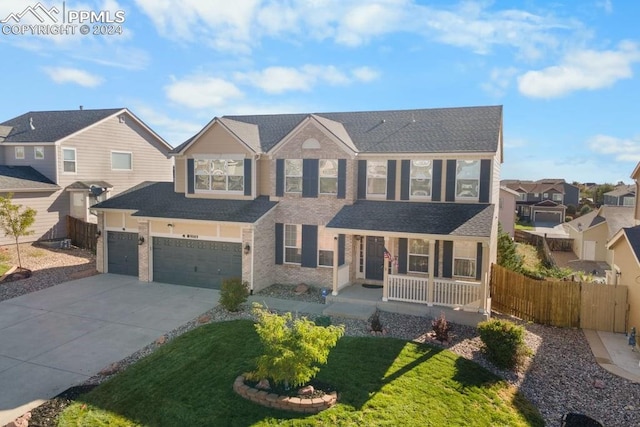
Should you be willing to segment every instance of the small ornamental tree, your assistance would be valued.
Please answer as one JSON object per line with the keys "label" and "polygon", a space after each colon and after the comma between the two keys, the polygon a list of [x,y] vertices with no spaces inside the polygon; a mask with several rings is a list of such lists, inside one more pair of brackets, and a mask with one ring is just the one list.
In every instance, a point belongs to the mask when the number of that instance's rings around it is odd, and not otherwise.
{"label": "small ornamental tree", "polygon": [[319,365],[326,364],[330,351],[337,343],[344,333],[344,326],[318,326],[305,317],[293,319],[291,312],[280,315],[270,312],[255,302],[253,310],[258,320],[255,327],[263,346],[263,354],[256,359],[257,369],[249,375],[255,379],[270,379],[276,384],[282,384],[286,387],[291,386],[295,387],[303,385],[312,379],[320,369]]}
{"label": "small ornamental tree", "polygon": [[503,231],[502,227],[499,223],[498,234],[498,247],[497,264],[515,272],[521,272],[523,268],[523,259],[518,255],[515,243],[514,242],[509,234]]}
{"label": "small ornamental tree", "polygon": [[18,259],[18,265],[21,269],[21,258],[19,244],[19,238],[25,236],[35,233],[29,229],[35,221],[36,211],[29,207],[22,209],[22,205],[12,203],[13,194],[10,193],[5,197],[0,196],[0,228],[2,228],[6,236],[12,236],[15,240]]}

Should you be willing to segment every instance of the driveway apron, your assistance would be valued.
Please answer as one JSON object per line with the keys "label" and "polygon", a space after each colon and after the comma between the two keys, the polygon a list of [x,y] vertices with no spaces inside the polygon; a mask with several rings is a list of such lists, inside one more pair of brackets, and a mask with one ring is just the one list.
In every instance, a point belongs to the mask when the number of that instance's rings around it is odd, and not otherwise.
{"label": "driveway apron", "polygon": [[145,283],[129,276],[103,274],[60,284],[43,290],[0,302],[0,427],[70,387],[82,383],[108,365],[124,358],[152,342],[160,336],[184,324],[210,309],[218,302],[219,292],[215,290],[157,283]]}

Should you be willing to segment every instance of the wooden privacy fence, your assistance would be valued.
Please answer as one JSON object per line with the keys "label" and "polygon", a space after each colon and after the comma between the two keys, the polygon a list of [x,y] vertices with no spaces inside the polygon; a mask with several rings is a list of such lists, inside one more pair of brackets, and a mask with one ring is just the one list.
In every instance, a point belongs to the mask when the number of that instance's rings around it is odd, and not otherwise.
{"label": "wooden privacy fence", "polygon": [[544,281],[532,279],[494,264],[491,273],[491,302],[493,310],[529,321],[560,327],[576,327],[614,332],[626,332],[627,298],[627,287],[566,281]]}
{"label": "wooden privacy fence", "polygon": [[67,215],[67,228],[68,236],[71,240],[73,245],[85,249],[90,250],[94,253],[96,252],[97,240],[96,234],[97,232],[97,224],[85,222],[79,219]]}

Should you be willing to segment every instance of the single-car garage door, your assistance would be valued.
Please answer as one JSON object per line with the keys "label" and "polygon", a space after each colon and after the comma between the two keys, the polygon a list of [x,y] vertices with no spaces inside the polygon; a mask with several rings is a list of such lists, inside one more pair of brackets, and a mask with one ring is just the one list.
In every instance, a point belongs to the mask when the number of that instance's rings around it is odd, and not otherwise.
{"label": "single-car garage door", "polygon": [[561,212],[543,211],[535,211],[534,216],[534,223],[546,223],[561,224]]}
{"label": "single-car garage door", "polygon": [[108,264],[107,268],[109,273],[116,274],[120,274],[134,276],[138,276],[138,233],[107,231],[107,250]]}
{"label": "single-car garage door", "polygon": [[158,282],[200,287],[219,289],[224,278],[242,277],[242,249],[240,243],[233,243],[157,237],[153,237],[153,281]]}

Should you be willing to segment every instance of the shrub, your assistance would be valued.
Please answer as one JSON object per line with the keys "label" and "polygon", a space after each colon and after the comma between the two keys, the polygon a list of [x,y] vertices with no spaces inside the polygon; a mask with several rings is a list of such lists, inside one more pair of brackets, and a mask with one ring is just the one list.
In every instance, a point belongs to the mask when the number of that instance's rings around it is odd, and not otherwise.
{"label": "shrub", "polygon": [[220,304],[227,310],[233,312],[239,311],[240,305],[247,301],[249,294],[249,292],[247,283],[243,283],[240,278],[229,278],[223,280],[220,293]]}
{"label": "shrub", "polygon": [[378,332],[382,332],[384,328],[380,319],[378,310],[376,310],[374,314],[372,316],[370,322],[371,322],[370,327],[371,331]]}
{"label": "shrub", "polygon": [[433,331],[435,335],[436,340],[441,341],[439,342],[449,341],[449,335],[450,327],[445,317],[444,312],[441,312],[440,316],[432,321],[432,325]]}
{"label": "shrub", "polygon": [[320,369],[318,365],[326,364],[330,350],[335,346],[344,333],[344,326],[318,326],[305,317],[293,319],[291,312],[280,315],[270,312],[255,302],[253,310],[258,320],[255,327],[263,347],[263,354],[256,359],[256,371],[249,374],[250,379],[270,379],[276,384],[282,384],[286,387],[303,385],[312,379]]}
{"label": "shrub", "polygon": [[320,326],[324,327],[332,325],[331,324],[331,317],[329,316],[324,315],[317,317],[314,322],[316,326]]}
{"label": "shrub", "polygon": [[523,362],[529,351],[524,342],[524,328],[506,320],[495,319],[491,319],[487,321],[479,323],[478,328],[481,339],[485,347],[485,351],[490,361],[499,368],[504,369],[512,369],[518,366]]}

